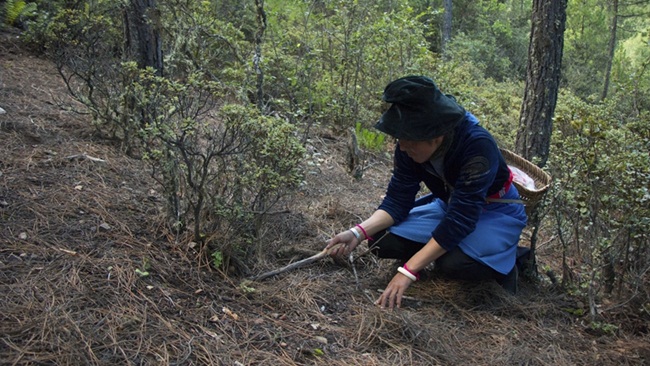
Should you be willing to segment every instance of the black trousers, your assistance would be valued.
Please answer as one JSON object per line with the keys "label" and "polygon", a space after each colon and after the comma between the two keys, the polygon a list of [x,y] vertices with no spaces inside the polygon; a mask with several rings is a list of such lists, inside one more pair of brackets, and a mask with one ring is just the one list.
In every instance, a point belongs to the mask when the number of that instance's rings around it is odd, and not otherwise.
{"label": "black trousers", "polygon": [[[435,271],[446,277],[454,279],[474,281],[495,280],[500,283],[506,279],[507,275],[502,274],[468,256],[458,246],[452,250],[447,252],[435,261]],[[412,241],[393,234],[387,231],[383,231],[375,235],[376,240],[368,242],[372,251],[381,258],[391,258],[403,260],[405,262],[420,250],[425,244]]]}

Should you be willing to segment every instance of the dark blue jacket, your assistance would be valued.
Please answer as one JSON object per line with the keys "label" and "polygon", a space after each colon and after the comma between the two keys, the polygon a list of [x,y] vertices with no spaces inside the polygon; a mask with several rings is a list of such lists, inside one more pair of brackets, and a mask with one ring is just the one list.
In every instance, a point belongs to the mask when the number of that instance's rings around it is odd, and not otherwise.
{"label": "dark blue jacket", "polygon": [[420,190],[420,183],[424,184],[432,194],[432,198],[439,198],[448,203],[447,214],[441,223],[432,231],[432,237],[445,249],[449,251],[474,230],[480,214],[486,204],[486,198],[500,191],[509,178],[510,172],[494,139],[489,132],[479,125],[477,119],[468,112],[465,117],[454,130],[452,142],[444,155],[442,177],[432,172],[432,162],[416,163],[404,152],[400,151],[399,144],[395,150],[393,175],[388,186],[387,193],[379,208],[388,212],[397,224],[405,219],[415,204],[416,196]]}

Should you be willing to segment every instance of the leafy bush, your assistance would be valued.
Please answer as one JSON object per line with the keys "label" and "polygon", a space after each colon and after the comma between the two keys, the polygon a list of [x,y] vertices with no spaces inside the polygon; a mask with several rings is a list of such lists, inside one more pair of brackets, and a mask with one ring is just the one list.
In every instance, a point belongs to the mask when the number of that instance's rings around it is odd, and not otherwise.
{"label": "leafy bush", "polygon": [[407,74],[421,73],[428,74],[435,62],[433,55],[429,52],[422,25],[418,20],[421,15],[414,12],[412,8],[404,5],[390,11],[385,11],[381,4],[371,1],[342,0],[317,4],[305,2],[268,1],[269,26],[265,48],[265,63],[268,80],[267,92],[277,100],[276,106],[286,106],[282,111],[296,120],[309,119],[336,127],[341,131],[354,127],[357,121],[374,121],[380,111],[380,97],[384,87],[389,81]]}
{"label": "leafy bush", "polygon": [[464,14],[454,19],[454,36],[447,46],[445,59],[463,60],[472,64],[479,68],[485,77],[499,81],[514,80],[523,80],[525,76],[530,27],[529,23],[530,19],[529,8],[515,5],[511,2],[491,0],[484,0],[454,3],[454,14]]}
{"label": "leafy bush", "polygon": [[23,0],[6,0],[2,9],[0,15],[4,15],[2,16],[5,25],[13,26],[17,25],[28,19],[36,16],[37,8],[37,4],[33,3],[28,3]]}
{"label": "leafy bush", "polygon": [[218,252],[230,257],[238,250],[251,251],[248,247],[268,212],[278,200],[297,186],[302,181],[298,163],[305,152],[296,137],[295,128],[283,118],[262,115],[245,99],[248,76],[252,72],[245,67],[244,60],[253,48],[242,39],[243,35],[227,23],[216,19],[210,2],[179,3],[171,0],[160,2],[160,25],[164,30],[166,48],[164,73],[149,67],[143,69],[122,46],[131,40],[125,32],[122,4],[108,1],[96,1],[80,9],[59,7],[50,14],[42,16],[32,32],[31,41],[39,43],[55,62],[71,94],[89,111],[98,130],[119,141],[135,156],[142,156],[150,163],[153,175],[162,186],[170,225],[180,237],[191,232],[191,240],[201,243],[205,260],[209,261],[210,253]]}
{"label": "leafy bush", "polygon": [[122,49],[123,39],[120,6],[100,0],[95,6],[78,9],[66,8],[57,8],[51,13],[43,13],[26,34],[26,41],[38,46],[49,57],[53,60],[68,89],[69,93],[87,109],[82,112],[90,114],[98,132],[107,133],[110,137],[125,141],[126,145],[130,145],[135,136],[138,126],[130,125],[128,117],[134,113],[128,102],[123,99],[122,91],[126,80],[121,65],[123,58]]}
{"label": "leafy bush", "polygon": [[590,299],[592,315],[596,313],[595,302],[598,297],[616,290],[618,294],[647,301],[649,296],[647,287],[650,268],[650,185],[649,126],[645,123],[623,120],[615,111],[614,105],[590,105],[568,94],[563,96],[556,112],[556,127],[549,167],[557,187],[552,206],[558,237],[563,245],[565,256],[578,259],[575,268],[564,262],[564,283],[573,285]]}
{"label": "leafy bush", "polygon": [[376,130],[371,130],[364,128],[360,122],[356,122],[355,131],[357,138],[360,147],[374,152],[380,152],[384,151],[385,145],[385,139],[386,135]]}
{"label": "leafy bush", "polygon": [[[305,152],[295,136],[295,128],[283,119],[261,115],[253,106],[234,104],[217,105],[217,101],[227,97],[219,83],[206,81],[205,75],[198,73],[192,75],[182,82],[155,75],[153,69],[140,70],[132,63],[127,65],[133,81],[124,92],[142,113],[137,117],[143,127],[139,133],[147,150],[145,157],[151,164],[153,172],[165,190],[170,218],[179,231],[188,226],[192,228],[194,240],[210,245],[210,252],[218,251],[230,255],[243,244],[247,236],[254,237],[265,215],[279,199],[298,186],[303,178],[298,166]],[[216,234],[220,239],[239,237],[243,240],[213,240]]]}

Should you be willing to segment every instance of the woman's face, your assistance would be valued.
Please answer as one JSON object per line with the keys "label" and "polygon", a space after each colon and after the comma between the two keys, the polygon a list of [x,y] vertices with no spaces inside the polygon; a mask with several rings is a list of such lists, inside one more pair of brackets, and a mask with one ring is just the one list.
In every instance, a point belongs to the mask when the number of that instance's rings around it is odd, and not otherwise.
{"label": "woman's face", "polygon": [[398,140],[400,150],[404,152],[417,163],[423,163],[429,160],[429,159],[437,149],[441,146],[444,136],[440,136],[432,140],[424,141],[417,141],[401,139]]}

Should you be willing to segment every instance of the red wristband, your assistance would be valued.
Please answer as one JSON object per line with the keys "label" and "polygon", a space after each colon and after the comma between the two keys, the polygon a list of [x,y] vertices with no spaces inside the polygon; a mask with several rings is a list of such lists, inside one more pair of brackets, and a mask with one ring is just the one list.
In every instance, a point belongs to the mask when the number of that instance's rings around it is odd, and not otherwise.
{"label": "red wristband", "polygon": [[414,276],[418,281],[420,278],[420,277],[419,273],[413,273],[413,271],[412,271],[408,268],[406,262],[403,266],[403,268]]}
{"label": "red wristband", "polygon": [[374,240],[373,238],[369,236],[364,228],[359,224],[357,224],[356,227],[358,227],[363,233],[366,239],[371,240],[371,241]]}

